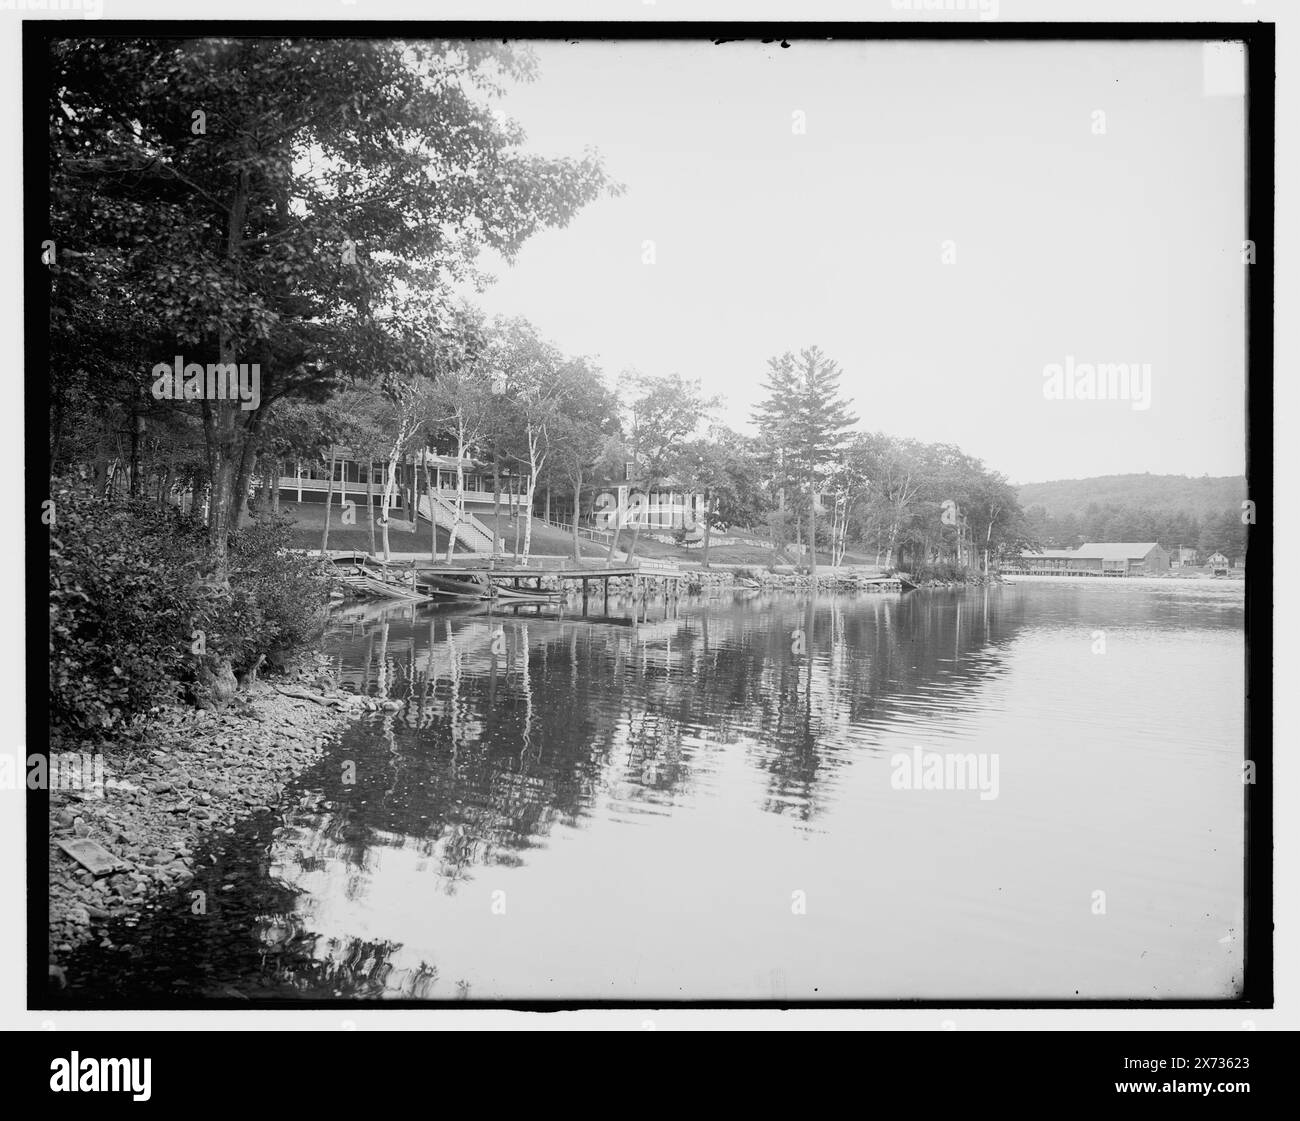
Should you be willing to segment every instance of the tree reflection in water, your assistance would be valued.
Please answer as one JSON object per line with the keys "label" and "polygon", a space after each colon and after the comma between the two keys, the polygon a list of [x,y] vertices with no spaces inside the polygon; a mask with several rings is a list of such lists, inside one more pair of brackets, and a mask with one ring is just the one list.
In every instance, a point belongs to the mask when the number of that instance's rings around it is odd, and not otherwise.
{"label": "tree reflection in water", "polygon": [[[380,930],[391,908],[412,906],[436,950],[440,905],[493,871],[523,868],[560,828],[583,830],[593,815],[632,825],[662,819],[700,795],[700,776],[716,772],[721,754],[739,752],[764,812],[815,829],[842,771],[885,751],[884,740],[902,727],[922,735],[951,725],[1006,671],[1006,648],[1026,626],[1027,596],[980,592],[637,604],[612,600],[609,617],[579,617],[558,610],[416,607],[343,616],[328,645],[344,688],[402,707],[369,715],[347,730],[326,757],[292,786],[278,815],[249,818],[204,856],[198,882],[215,904],[201,920],[190,914],[188,894],[170,900],[136,931],[111,924],[107,935],[124,950],[86,949],[69,962],[69,1002],[186,1003],[198,998],[365,997],[443,999],[469,995],[467,981],[440,977],[436,961],[404,960],[402,941],[368,935],[361,917],[376,912]],[[1090,627],[1131,624],[1132,606],[1083,588]],[[1034,628],[1078,627],[1079,608],[1065,588],[1031,617]],[[1185,627],[1187,604],[1155,595],[1143,601],[1147,627]],[[394,883],[418,884],[419,900],[391,894]],[[1239,627],[1239,616],[1226,613],[1197,625]],[[397,858],[401,876],[384,871]]]}

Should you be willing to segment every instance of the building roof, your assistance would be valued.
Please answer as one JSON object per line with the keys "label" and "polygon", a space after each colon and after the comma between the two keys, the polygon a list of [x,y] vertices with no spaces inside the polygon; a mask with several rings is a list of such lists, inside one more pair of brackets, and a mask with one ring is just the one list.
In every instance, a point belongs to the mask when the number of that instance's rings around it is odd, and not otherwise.
{"label": "building roof", "polygon": [[1099,543],[1086,543],[1079,548],[1078,554],[1082,556],[1099,557],[1104,560],[1121,560],[1145,558],[1152,550],[1158,547],[1158,542],[1103,542]]}
{"label": "building roof", "polygon": [[1118,561],[1144,558],[1159,545],[1155,542],[1141,543],[1121,542],[1084,543],[1079,549],[1045,549],[1038,553],[1023,553],[1023,557],[1039,557],[1043,558]]}

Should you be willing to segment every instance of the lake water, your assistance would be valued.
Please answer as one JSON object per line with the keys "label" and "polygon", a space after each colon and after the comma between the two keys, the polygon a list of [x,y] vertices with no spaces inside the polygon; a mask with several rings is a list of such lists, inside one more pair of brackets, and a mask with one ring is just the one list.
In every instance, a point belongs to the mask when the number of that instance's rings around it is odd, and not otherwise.
{"label": "lake water", "polygon": [[361,721],[290,790],[277,816],[249,819],[206,862],[234,889],[204,925],[189,921],[184,899],[136,932],[142,956],[113,965],[112,989],[185,1005],[205,995],[287,998],[754,1000],[1229,998],[1239,990],[1242,966],[1244,642],[1240,585],[1115,581],[808,599],[780,596],[611,605],[609,619],[581,619],[552,607],[491,615],[481,608],[419,608],[340,624],[328,642],[346,686],[405,706]]}

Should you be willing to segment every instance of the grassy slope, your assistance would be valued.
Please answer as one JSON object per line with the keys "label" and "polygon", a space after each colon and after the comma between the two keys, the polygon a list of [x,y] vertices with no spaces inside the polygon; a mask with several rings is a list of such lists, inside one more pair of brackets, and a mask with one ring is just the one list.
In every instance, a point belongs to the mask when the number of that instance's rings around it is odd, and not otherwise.
{"label": "grassy slope", "polygon": [[[281,513],[294,519],[295,527],[291,540],[292,547],[311,549],[320,548],[324,514],[324,505],[281,501]],[[757,539],[753,543],[713,546],[710,550],[710,563],[766,566],[774,559],[771,551]],[[360,525],[342,526],[336,506],[332,512],[329,545],[331,550],[370,551],[370,537],[363,509],[359,513]],[[533,520],[532,551],[535,555],[572,556],[572,533]],[[643,533],[638,542],[637,553],[639,557],[698,565],[702,559],[702,550],[682,548],[652,539]],[[423,522],[413,535],[409,522],[390,520],[389,537],[390,550],[395,553],[416,552],[427,553],[429,546],[429,525]],[[603,560],[607,554],[607,546],[582,538],[582,556],[588,560]],[[504,513],[500,519],[500,530],[508,556],[513,551],[514,522]],[[848,554],[845,564],[874,564],[874,556]],[[620,540],[620,553],[625,554],[631,542],[631,530],[625,530]],[[438,548],[444,556],[448,537],[446,530],[438,529]],[[493,515],[477,516],[490,532],[492,528]],[[830,554],[819,552],[819,565],[830,566]],[[382,531],[376,526],[376,544],[382,552]],[[793,563],[789,556],[780,558],[782,564]],[[523,530],[521,522],[520,531],[521,547]]]}

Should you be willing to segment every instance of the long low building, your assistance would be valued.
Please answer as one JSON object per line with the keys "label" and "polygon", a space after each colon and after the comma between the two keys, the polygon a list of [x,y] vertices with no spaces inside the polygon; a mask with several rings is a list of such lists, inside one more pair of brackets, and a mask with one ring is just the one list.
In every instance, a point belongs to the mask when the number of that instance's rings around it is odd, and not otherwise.
{"label": "long low building", "polygon": [[1036,575],[1081,575],[1123,577],[1167,574],[1170,568],[1169,554],[1157,542],[1093,542],[1084,544],[1077,549],[1046,549],[1036,553],[1024,553],[1016,560],[1004,566],[1004,571]]}

